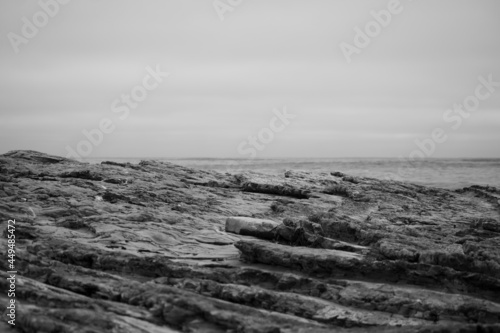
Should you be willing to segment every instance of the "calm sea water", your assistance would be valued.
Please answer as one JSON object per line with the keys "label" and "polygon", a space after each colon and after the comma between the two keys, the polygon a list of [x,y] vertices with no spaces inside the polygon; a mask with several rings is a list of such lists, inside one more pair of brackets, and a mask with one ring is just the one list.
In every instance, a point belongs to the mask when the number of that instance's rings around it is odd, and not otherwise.
{"label": "calm sea water", "polygon": [[[223,172],[236,172],[247,170],[270,174],[281,174],[286,170],[297,170],[321,172],[327,172],[340,171],[351,175],[400,180],[437,187],[453,189],[474,185],[488,185],[500,188],[500,159],[433,159],[416,161],[411,165],[396,159],[354,158],[324,159],[255,159],[251,160],[239,159],[206,159],[202,158],[184,159],[160,159],[155,160],[166,161],[185,166],[206,170],[215,170]],[[126,162],[137,163],[143,159],[125,158],[95,158],[86,160],[91,163],[97,163],[107,160],[118,162]]]}

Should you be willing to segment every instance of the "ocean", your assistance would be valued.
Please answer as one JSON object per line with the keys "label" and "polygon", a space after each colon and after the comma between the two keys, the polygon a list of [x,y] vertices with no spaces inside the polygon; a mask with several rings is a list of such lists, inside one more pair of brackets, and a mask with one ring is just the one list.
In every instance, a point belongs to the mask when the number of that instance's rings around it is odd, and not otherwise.
{"label": "ocean", "polygon": [[[474,185],[487,185],[500,188],[500,159],[436,159],[418,160],[410,164],[397,159],[381,158],[315,158],[302,159],[298,158],[282,159],[230,159],[196,158],[183,159],[167,158],[151,158],[160,161],[166,161],[180,165],[205,170],[214,170],[222,172],[236,173],[245,170],[269,174],[282,174],[287,170],[295,170],[321,172],[328,172],[339,171],[351,175],[405,181],[423,185],[452,189],[456,189]],[[148,158],[92,158],[85,160],[90,163],[99,163],[103,161],[108,161],[137,163]]]}

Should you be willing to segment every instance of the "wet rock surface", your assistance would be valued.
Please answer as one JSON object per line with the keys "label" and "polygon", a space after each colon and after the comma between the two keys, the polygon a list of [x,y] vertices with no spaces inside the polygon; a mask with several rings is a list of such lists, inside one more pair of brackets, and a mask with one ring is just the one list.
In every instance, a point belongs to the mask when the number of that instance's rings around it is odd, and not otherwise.
{"label": "wet rock surface", "polygon": [[[196,170],[164,162],[144,161],[138,164],[108,162],[92,165],[31,151],[14,151],[0,156],[0,212],[4,260],[0,264],[0,289],[8,290],[6,221],[16,219],[17,314],[15,330],[22,332],[449,332],[500,332],[500,189],[478,186],[452,191],[399,182],[349,176],[341,172],[319,173],[288,171],[280,177],[252,173],[228,174]],[[4,291],[0,296],[0,304],[4,309],[9,299]],[[10,330],[2,321],[0,332]]]}

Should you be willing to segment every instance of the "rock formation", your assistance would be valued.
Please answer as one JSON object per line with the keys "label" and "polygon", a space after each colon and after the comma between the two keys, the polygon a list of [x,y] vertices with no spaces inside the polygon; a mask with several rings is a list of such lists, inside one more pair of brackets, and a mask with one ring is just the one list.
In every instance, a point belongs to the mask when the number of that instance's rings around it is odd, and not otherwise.
{"label": "rock formation", "polygon": [[[16,219],[16,325],[13,331],[30,332],[348,332],[500,332],[500,189],[476,186],[455,191],[421,186],[408,183],[350,176],[340,172],[320,173],[289,171],[280,177],[252,173],[228,174],[196,170],[164,162],[144,161],[138,164],[108,162],[92,165],[31,151],[13,151],[0,156],[0,221],[2,229],[2,250],[7,248],[7,221]],[[1,290],[8,290],[6,250],[0,265]],[[9,301],[6,292],[1,292],[0,303],[4,310]],[[0,332],[11,330],[4,319],[0,324]]]}

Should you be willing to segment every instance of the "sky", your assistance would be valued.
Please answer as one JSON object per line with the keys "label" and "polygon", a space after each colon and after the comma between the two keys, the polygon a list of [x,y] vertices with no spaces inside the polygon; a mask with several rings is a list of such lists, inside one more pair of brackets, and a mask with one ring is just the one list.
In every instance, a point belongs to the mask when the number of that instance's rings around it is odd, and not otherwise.
{"label": "sky", "polygon": [[[77,155],[83,158],[114,157],[211,157],[215,158],[352,157],[438,157],[500,158],[500,83],[500,42],[500,2],[496,0],[392,0],[388,1],[344,0],[71,0],[10,0],[0,2],[0,153],[18,149],[29,149],[62,156]],[[464,103],[469,105],[467,110],[453,107]]]}

